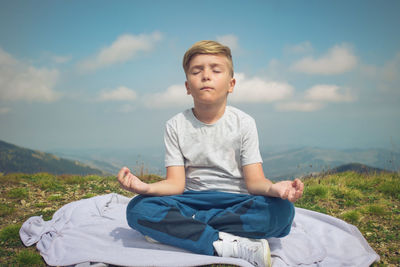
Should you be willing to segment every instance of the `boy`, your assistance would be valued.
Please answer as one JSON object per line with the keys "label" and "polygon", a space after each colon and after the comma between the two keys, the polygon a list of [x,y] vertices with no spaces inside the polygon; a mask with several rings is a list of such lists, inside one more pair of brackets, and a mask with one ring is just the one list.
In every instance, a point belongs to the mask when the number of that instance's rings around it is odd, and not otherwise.
{"label": "boy", "polygon": [[183,248],[201,254],[243,258],[256,266],[270,266],[271,262],[267,237],[283,237],[289,233],[294,215],[294,208],[292,203],[302,196],[303,184],[299,179],[274,183],[265,178],[262,167],[262,161],[259,149],[256,125],[253,119],[242,111],[226,105],[228,94],[232,93],[236,82],[233,76],[232,56],[229,48],[213,41],[201,41],[194,44],[184,55],[183,66],[187,79],[185,83],[187,93],[193,97],[194,107],[175,116],[166,123],[165,136],[166,157],[165,161],[167,170],[166,179],[152,184],[143,183],[124,166],[118,174],[118,180],[123,188],[141,195],[132,199],[127,208],[127,219],[130,226],[145,235],[159,242]]}

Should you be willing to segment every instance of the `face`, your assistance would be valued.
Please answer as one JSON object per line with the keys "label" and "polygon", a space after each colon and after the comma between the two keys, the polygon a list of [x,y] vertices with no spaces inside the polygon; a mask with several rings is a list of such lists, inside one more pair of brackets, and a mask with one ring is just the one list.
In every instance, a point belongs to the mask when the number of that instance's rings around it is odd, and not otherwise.
{"label": "face", "polygon": [[235,79],[231,77],[228,60],[225,56],[221,55],[205,54],[200,54],[195,56],[191,59],[189,68],[186,74],[187,78],[185,85],[187,89],[187,93],[193,96],[195,104],[221,104],[226,103],[227,95],[232,92],[235,84]]}

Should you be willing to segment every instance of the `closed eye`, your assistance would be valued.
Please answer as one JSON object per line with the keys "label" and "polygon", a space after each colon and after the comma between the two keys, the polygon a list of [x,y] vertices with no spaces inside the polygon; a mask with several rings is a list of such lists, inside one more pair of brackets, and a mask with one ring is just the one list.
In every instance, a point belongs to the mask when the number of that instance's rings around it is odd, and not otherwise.
{"label": "closed eye", "polygon": [[191,74],[195,75],[200,73],[202,70],[202,68],[198,67],[194,67],[196,68],[192,68],[191,73]]}

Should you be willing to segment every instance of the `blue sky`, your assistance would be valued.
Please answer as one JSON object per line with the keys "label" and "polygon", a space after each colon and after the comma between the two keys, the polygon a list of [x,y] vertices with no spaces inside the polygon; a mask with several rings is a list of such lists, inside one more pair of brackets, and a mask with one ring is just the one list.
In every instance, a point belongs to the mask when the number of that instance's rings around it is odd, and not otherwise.
{"label": "blue sky", "polygon": [[182,55],[194,42],[205,39],[217,40],[232,47],[237,84],[234,93],[229,96],[229,103],[252,115],[257,122],[261,146],[299,145],[338,148],[362,148],[379,147],[400,148],[400,33],[400,1],[53,1],[0,1],[0,139],[23,146],[44,150],[59,148],[130,148],[162,146],[164,124],[167,119],[192,105],[190,96],[186,95],[184,87],[185,76],[181,66]]}

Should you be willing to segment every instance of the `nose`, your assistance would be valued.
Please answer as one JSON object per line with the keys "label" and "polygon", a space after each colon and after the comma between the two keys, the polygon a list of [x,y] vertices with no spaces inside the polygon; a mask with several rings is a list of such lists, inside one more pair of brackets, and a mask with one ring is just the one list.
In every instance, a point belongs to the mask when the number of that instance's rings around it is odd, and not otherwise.
{"label": "nose", "polygon": [[202,80],[205,81],[209,80],[210,78],[210,72],[211,70],[207,68],[205,68],[202,73],[203,74],[202,76]]}

